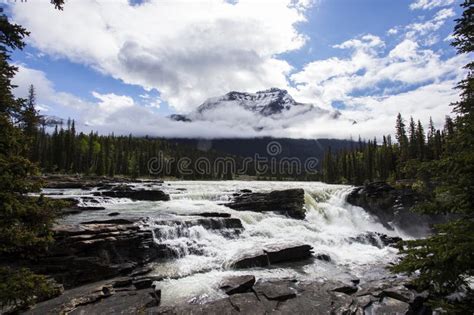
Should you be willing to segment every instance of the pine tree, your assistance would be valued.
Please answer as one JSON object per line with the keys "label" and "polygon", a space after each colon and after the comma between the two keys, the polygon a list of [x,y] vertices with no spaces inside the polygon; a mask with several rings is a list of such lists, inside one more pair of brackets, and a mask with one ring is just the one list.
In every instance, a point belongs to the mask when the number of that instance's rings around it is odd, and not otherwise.
{"label": "pine tree", "polygon": [[417,157],[419,160],[423,160],[425,156],[425,141],[426,141],[423,127],[420,120],[418,120],[416,131],[416,147]]}
{"label": "pine tree", "polygon": [[25,135],[30,147],[27,157],[32,160],[36,160],[38,153],[38,149],[36,145],[36,137],[38,136],[39,126],[40,121],[39,118],[38,113],[35,107],[36,103],[36,95],[35,90],[33,85],[30,85],[27,99],[22,109],[22,118],[21,125]]}
{"label": "pine tree", "polygon": [[436,139],[437,131],[435,127],[434,128],[434,123],[432,119],[432,117],[430,117],[427,137],[428,151],[427,149],[428,158],[433,159],[437,159],[438,155],[439,157],[439,152],[437,152]]}
{"label": "pine tree", "polygon": [[25,135],[29,138],[32,139],[35,137],[39,127],[39,120],[38,113],[35,107],[36,103],[36,94],[34,86],[30,84],[29,90],[28,97],[23,110],[23,120],[22,122]]}
{"label": "pine tree", "polygon": [[409,133],[408,137],[409,145],[409,158],[412,159],[417,157],[417,137],[415,121],[414,121],[413,117],[410,117],[409,128]]}
{"label": "pine tree", "polygon": [[397,115],[396,124],[396,139],[398,143],[400,150],[400,157],[403,161],[408,159],[408,152],[409,154],[408,145],[408,139],[406,133],[405,124],[403,119],[400,113]]}

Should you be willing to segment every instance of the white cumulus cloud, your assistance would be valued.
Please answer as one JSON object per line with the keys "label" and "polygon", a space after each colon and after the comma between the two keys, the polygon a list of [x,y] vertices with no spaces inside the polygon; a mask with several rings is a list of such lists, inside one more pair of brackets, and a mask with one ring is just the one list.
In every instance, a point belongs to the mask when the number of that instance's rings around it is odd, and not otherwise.
{"label": "white cumulus cloud", "polygon": [[190,111],[210,96],[222,94],[231,90],[253,91],[271,86],[287,86],[286,76],[292,68],[288,62],[275,56],[279,54],[301,48],[308,39],[296,29],[297,24],[305,21],[304,12],[314,1],[272,0],[240,0],[234,4],[223,0],[184,1],[167,1],[151,0],[133,6],[126,0],[105,1],[83,0],[69,0],[63,12],[59,12],[45,1],[33,1],[26,6],[21,4],[13,5],[12,10],[14,19],[31,31],[30,42],[41,51],[54,56],[65,57],[72,61],[90,66],[99,71],[127,83],[140,85],[146,89],[158,89],[162,99],[179,111]]}

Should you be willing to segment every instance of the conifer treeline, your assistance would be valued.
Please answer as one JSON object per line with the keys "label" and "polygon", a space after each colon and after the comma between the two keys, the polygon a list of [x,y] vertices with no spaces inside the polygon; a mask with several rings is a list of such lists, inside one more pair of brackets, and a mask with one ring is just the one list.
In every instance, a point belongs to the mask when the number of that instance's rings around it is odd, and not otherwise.
{"label": "conifer treeline", "polygon": [[330,148],[325,154],[323,162],[323,181],[330,183],[343,183],[360,185],[367,181],[391,181],[414,178],[419,176],[419,170],[420,162],[436,160],[440,158],[441,154],[446,148],[446,141],[453,132],[453,120],[447,115],[445,125],[442,130],[436,129],[431,118],[426,133],[420,120],[416,122],[411,116],[407,126],[401,114],[398,114],[395,127],[396,135],[396,143],[392,142],[391,135],[383,136],[382,143],[378,144],[376,138],[363,143],[359,138],[359,143],[355,148],[332,152]]}
{"label": "conifer treeline", "polygon": [[[228,179],[229,175],[223,168],[214,173],[212,169],[204,174],[195,173],[186,175],[186,170],[192,169],[196,159],[203,157],[213,162],[220,155],[213,151],[200,151],[184,145],[179,145],[164,139],[145,137],[102,135],[92,132],[86,134],[77,132],[74,120],[68,120],[66,126],[56,125],[53,132],[47,132],[44,125],[37,132],[31,153],[31,160],[38,163],[44,173],[58,173],[81,174],[104,176],[111,176],[120,175],[132,177],[139,177],[156,175],[160,177],[167,176],[192,179],[196,178],[205,179]],[[149,164],[152,159],[163,165],[158,173],[150,173]],[[184,173],[179,170],[177,161],[183,158],[189,159],[189,164],[186,168]],[[156,160],[162,156],[163,160]],[[156,163],[153,167],[159,167]]]}
{"label": "conifer treeline", "polygon": [[197,149],[193,146],[176,142],[172,140],[145,136],[144,137],[107,135],[102,135],[92,132],[88,134],[76,131],[74,120],[68,120],[66,126],[56,125],[52,132],[44,125],[35,130],[29,158],[38,164],[43,173],[81,174],[113,177],[117,175],[129,177],[173,177],[183,179],[227,180],[242,176],[249,176],[262,180],[320,180],[320,174],[316,172],[308,173],[304,171],[302,166],[297,167],[290,162],[276,159],[273,161],[269,159],[262,162],[249,157],[245,158],[228,154],[213,150],[203,151]]}
{"label": "conifer treeline", "polygon": [[203,151],[186,144],[178,143],[172,140],[145,136],[144,137],[107,135],[100,135],[96,132],[85,133],[76,131],[75,121],[69,119],[65,125],[54,122],[55,126],[52,132],[46,120],[41,118],[35,110],[36,99],[34,86],[31,85],[26,103],[27,113],[23,125],[23,130],[33,142],[29,147],[28,157],[31,161],[36,162],[43,173],[81,174],[113,177],[117,175],[131,177],[144,177],[148,176],[165,177],[172,177],[184,179],[206,179],[211,180],[232,179],[239,175],[251,176],[261,180],[270,179],[278,179],[320,180],[320,174],[315,173],[307,174],[301,167],[297,168],[291,162],[278,160],[272,165],[269,160],[262,165],[256,160],[227,154],[213,150]]}
{"label": "conifer treeline", "polygon": [[[141,137],[106,135],[99,135],[93,132],[86,134],[76,132],[75,121],[68,119],[66,126],[56,124],[52,133],[47,131],[47,122],[39,116],[35,108],[36,100],[35,89],[32,84],[29,89],[28,97],[25,101],[25,113],[20,126],[31,141],[27,155],[30,160],[37,163],[43,173],[59,173],[110,176],[120,175],[132,177],[149,176],[169,176],[188,179],[231,179],[233,174],[222,165],[217,169],[211,168],[205,172],[196,172],[194,166],[197,159],[204,158],[212,163],[222,155],[212,151],[200,151],[184,145],[179,145],[168,140],[146,137]],[[183,158],[189,162],[185,165],[181,165],[181,171],[178,161]],[[156,160],[151,173],[149,166],[152,159]],[[162,167],[160,169],[156,163],[161,163]],[[238,158],[234,161],[240,162]]]}

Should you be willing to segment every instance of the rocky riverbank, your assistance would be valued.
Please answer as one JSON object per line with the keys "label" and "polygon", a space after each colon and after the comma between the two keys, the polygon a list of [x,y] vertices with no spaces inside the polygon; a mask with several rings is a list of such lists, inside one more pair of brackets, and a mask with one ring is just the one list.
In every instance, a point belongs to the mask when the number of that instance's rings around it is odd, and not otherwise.
{"label": "rocky riverbank", "polygon": [[175,306],[160,306],[161,295],[160,282],[151,277],[142,276],[141,280],[123,277],[86,285],[67,291],[61,296],[37,305],[26,313],[31,314],[220,314],[421,314],[431,314],[431,310],[426,304],[427,292],[418,292],[407,284],[407,279],[394,277],[361,283],[357,278],[348,283],[318,279],[311,281],[301,281],[297,279],[257,279],[250,274],[245,276],[223,279],[220,286],[227,296],[217,300],[201,303],[192,302]]}
{"label": "rocky riverbank", "polygon": [[[306,202],[311,199],[311,190],[294,187],[255,191],[255,185],[244,188],[220,189],[220,196],[200,189],[197,193],[193,185],[144,181],[138,182],[114,181],[96,182],[97,188],[90,184],[71,184],[70,179],[61,179],[61,188],[51,180],[48,192],[55,198],[73,198],[71,206],[64,210],[65,219],[53,229],[55,242],[48,253],[33,263],[32,269],[52,278],[66,289],[60,296],[37,304],[27,312],[33,314],[140,314],[144,313],[165,314],[223,314],[249,313],[254,314],[323,313],[358,314],[400,313],[421,314],[428,310],[423,304],[425,293],[414,291],[407,283],[407,279],[383,276],[352,276],[349,269],[336,278],[318,275],[318,269],[329,275],[347,267],[339,262],[345,253],[329,250],[330,247],[355,248],[355,252],[346,254],[358,256],[358,250],[383,255],[394,253],[399,237],[367,229],[373,223],[370,219],[359,228],[350,227],[339,234],[332,231],[337,225],[366,220],[366,215],[356,214],[346,222],[343,215],[352,215],[342,208],[334,208],[333,217],[314,206],[333,207],[324,190],[314,205]],[[189,293],[175,301],[171,290],[188,290],[187,277],[210,276],[204,286],[213,293]],[[332,222],[336,225],[323,233],[321,229]],[[190,210],[180,210],[186,205],[190,206]],[[239,250],[228,250],[235,246]],[[197,197],[196,201],[187,201]]]}
{"label": "rocky riverbank", "polygon": [[348,195],[347,200],[350,204],[361,207],[369,213],[373,215],[388,229],[397,229],[402,230],[413,236],[418,237],[424,236],[430,232],[433,225],[446,221],[447,217],[443,215],[425,215],[413,212],[412,208],[421,200],[421,196],[417,192],[410,188],[396,188],[384,182],[372,182],[363,186],[357,187]]}

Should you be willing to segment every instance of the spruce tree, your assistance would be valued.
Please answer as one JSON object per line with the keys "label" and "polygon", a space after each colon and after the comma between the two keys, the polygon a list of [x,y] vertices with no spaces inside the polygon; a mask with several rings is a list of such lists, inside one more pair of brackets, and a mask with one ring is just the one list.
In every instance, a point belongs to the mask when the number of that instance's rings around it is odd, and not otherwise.
{"label": "spruce tree", "polygon": [[406,133],[405,124],[403,119],[400,113],[398,113],[396,121],[396,139],[398,143],[400,152],[400,160],[404,160],[408,159],[408,139]]}
{"label": "spruce tree", "polygon": [[416,130],[416,147],[417,157],[419,160],[423,160],[425,155],[425,142],[426,140],[423,127],[420,120],[418,120]]}
{"label": "spruce tree", "polygon": [[417,137],[415,121],[414,121],[413,117],[410,117],[409,128],[409,133],[408,137],[409,143],[409,155],[410,159],[416,158],[417,156]]}
{"label": "spruce tree", "polygon": [[428,153],[428,158],[432,159],[436,159],[439,155],[439,152],[437,152],[436,139],[437,131],[435,127],[434,128],[434,123],[432,119],[432,117],[430,117],[427,138],[428,146],[427,155]]}

